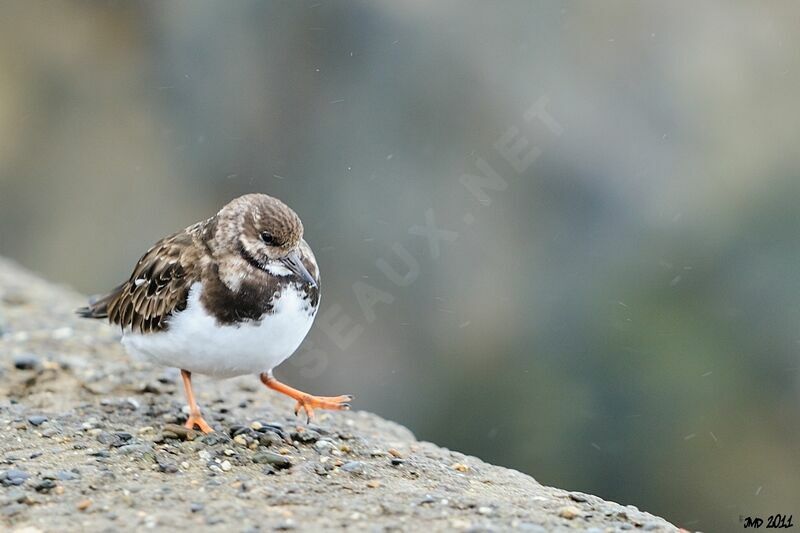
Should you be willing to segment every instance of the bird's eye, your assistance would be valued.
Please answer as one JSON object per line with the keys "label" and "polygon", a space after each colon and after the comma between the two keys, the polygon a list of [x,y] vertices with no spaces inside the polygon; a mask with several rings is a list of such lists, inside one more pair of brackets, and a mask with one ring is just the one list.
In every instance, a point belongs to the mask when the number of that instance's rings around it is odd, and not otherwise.
{"label": "bird's eye", "polygon": [[264,231],[260,233],[260,237],[263,242],[268,245],[274,245],[275,241],[273,235],[266,231]]}

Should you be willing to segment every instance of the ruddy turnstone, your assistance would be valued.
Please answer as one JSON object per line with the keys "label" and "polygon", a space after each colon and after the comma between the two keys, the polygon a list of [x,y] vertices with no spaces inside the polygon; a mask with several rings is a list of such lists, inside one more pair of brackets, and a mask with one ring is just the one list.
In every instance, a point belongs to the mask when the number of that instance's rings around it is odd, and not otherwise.
{"label": "ruddy turnstone", "polygon": [[122,329],[122,343],[130,354],[159,364],[180,368],[190,413],[185,425],[207,433],[213,430],[202,417],[192,390],[191,377],[194,372],[221,378],[257,373],[264,385],[296,400],[295,414],[304,409],[309,421],[317,409],[347,410],[352,396],[320,397],[297,390],[274,379],[272,370],[294,353],[311,328],[320,300],[319,270],[312,250],[303,238],[303,226],[297,214],[278,199],[262,194],[248,194],[235,199],[225,206],[214,216],[159,241],[141,257],[128,280],[104,296],[91,300],[88,306],[77,310],[82,317],[108,320]]}

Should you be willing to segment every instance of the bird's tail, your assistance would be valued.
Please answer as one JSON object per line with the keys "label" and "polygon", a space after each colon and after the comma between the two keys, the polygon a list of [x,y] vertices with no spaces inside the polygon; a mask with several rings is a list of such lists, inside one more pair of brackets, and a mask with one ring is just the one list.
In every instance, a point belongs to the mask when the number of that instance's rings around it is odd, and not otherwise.
{"label": "bird's tail", "polygon": [[108,294],[95,296],[90,297],[88,305],[77,309],[76,314],[83,318],[99,319],[108,318],[108,307],[114,295],[119,292],[122,286],[115,289]]}

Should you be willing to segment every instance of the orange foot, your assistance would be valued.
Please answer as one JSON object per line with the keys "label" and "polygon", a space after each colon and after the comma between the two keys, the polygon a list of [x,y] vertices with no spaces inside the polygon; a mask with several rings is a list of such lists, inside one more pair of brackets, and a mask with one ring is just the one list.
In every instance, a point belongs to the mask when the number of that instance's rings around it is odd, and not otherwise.
{"label": "orange foot", "polygon": [[188,429],[194,429],[196,425],[204,434],[214,433],[214,431],[206,421],[199,415],[190,415],[185,423],[184,427]]}
{"label": "orange foot", "polygon": [[316,396],[304,393],[297,399],[294,412],[297,416],[301,410],[305,411],[309,423],[314,417],[314,409],[337,410],[350,410],[350,404],[346,402],[353,400],[353,395],[344,395],[333,397]]}
{"label": "orange foot", "polygon": [[294,411],[296,416],[302,410],[306,412],[307,422],[310,422],[314,417],[314,409],[341,410],[350,410],[350,404],[346,402],[353,400],[353,395],[344,395],[332,397],[315,396],[295,389],[278,381],[269,373],[265,373],[260,376],[261,380],[267,387],[277,391],[290,397],[297,401]]}

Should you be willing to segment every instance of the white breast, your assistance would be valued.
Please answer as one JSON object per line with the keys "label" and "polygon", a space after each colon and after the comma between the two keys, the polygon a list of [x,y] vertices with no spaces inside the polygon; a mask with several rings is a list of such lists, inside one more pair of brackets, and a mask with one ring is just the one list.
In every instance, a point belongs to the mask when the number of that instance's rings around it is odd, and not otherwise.
{"label": "white breast", "polygon": [[266,372],[277,366],[295,352],[309,331],[316,315],[317,307],[311,307],[309,300],[292,285],[285,288],[274,303],[273,314],[264,315],[260,321],[245,322],[237,325],[219,325],[214,317],[207,312],[201,303],[202,284],[196,282],[190,290],[186,309],[170,318],[168,330],[162,332],[143,334],[128,331],[124,333],[122,343],[130,354],[160,364],[221,378]]}

